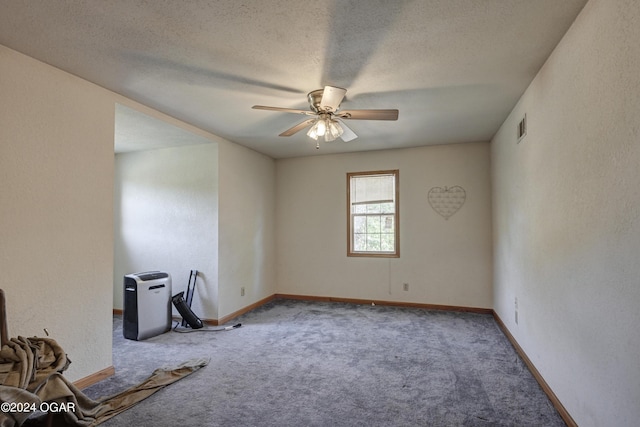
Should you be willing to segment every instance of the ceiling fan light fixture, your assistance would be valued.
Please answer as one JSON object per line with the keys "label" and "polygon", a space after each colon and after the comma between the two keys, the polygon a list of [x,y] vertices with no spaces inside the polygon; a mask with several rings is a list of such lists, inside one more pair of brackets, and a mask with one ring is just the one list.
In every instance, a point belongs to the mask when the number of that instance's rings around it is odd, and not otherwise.
{"label": "ceiling fan light fixture", "polygon": [[319,135],[320,137],[318,130],[318,124],[321,120],[317,119],[307,133],[307,135],[311,138],[315,140],[318,140]]}
{"label": "ceiling fan light fixture", "polygon": [[337,121],[328,117],[317,119],[307,133],[309,137],[317,141],[322,136],[325,142],[329,142],[333,141],[339,137],[344,133],[344,129],[342,127]]}
{"label": "ceiling fan light fixture", "polygon": [[325,115],[324,115],[317,119],[307,133],[309,137],[317,141],[319,137],[324,137],[325,142],[329,142],[334,140],[341,136],[344,131],[338,122]]}
{"label": "ceiling fan light fixture", "polygon": [[321,120],[318,120],[315,126],[316,126],[316,132],[318,136],[325,136],[325,135],[327,131],[327,127],[326,120]]}
{"label": "ceiling fan light fixture", "polygon": [[325,134],[325,141],[332,141],[336,139],[342,135],[344,131],[341,125],[337,121],[333,120],[327,119],[327,131]]}

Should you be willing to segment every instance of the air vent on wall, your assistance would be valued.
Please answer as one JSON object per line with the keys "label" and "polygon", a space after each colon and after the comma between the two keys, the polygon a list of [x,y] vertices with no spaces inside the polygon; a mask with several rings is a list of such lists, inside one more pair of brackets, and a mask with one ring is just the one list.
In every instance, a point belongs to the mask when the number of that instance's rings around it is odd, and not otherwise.
{"label": "air vent on wall", "polygon": [[520,122],[519,121],[517,132],[518,139],[517,140],[518,144],[526,136],[527,128],[526,117],[526,113]]}

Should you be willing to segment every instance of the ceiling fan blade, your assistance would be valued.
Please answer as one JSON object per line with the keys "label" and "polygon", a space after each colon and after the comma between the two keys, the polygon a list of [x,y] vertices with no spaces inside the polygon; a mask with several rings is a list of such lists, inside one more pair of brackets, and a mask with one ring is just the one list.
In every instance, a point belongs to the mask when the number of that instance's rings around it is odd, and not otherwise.
{"label": "ceiling fan blade", "polygon": [[277,111],[291,113],[307,115],[315,115],[317,114],[309,110],[303,110],[286,108],[276,107],[258,105],[254,105],[251,109],[259,109],[264,110]]}
{"label": "ceiling fan blade", "polygon": [[335,119],[340,125],[343,130],[343,134],[339,137],[345,142],[347,142],[357,138],[357,135],[347,126],[345,124],[342,120],[336,119]]}
{"label": "ceiling fan blade", "polygon": [[398,120],[399,111],[396,109],[368,109],[366,110],[347,110],[341,111],[335,115],[343,119],[360,120]]}
{"label": "ceiling fan blade", "polygon": [[293,135],[301,130],[315,122],[317,120],[314,118],[310,119],[308,119],[302,122],[283,132],[279,135],[284,137]]}
{"label": "ceiling fan blade", "polygon": [[335,87],[329,86],[325,86],[320,104],[320,108],[324,110],[329,109],[332,111],[336,111],[339,107],[346,93],[346,89]]}

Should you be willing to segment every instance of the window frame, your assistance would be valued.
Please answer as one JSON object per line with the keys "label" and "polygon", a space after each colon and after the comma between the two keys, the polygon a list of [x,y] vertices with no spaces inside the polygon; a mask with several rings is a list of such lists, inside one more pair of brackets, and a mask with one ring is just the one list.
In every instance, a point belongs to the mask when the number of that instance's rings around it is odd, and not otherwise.
{"label": "window frame", "polygon": [[[396,258],[400,258],[400,237],[399,204],[399,169],[391,170],[366,171],[360,172],[348,172],[346,176],[347,190],[347,256],[352,257]],[[394,177],[394,235],[394,251],[353,251],[354,237],[354,215],[351,211],[352,206],[351,195],[351,181],[352,177],[365,176],[377,176],[380,175],[393,175]]]}

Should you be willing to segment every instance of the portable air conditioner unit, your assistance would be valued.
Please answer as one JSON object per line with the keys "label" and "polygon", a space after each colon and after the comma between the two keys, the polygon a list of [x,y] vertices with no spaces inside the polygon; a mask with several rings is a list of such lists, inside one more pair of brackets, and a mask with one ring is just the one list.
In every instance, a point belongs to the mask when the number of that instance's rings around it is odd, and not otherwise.
{"label": "portable air conditioner unit", "polygon": [[125,338],[135,340],[142,340],[170,331],[172,322],[171,299],[171,278],[168,273],[157,271],[144,272],[124,275],[124,290],[123,333]]}

